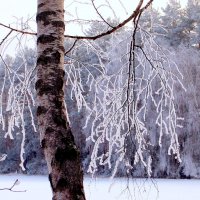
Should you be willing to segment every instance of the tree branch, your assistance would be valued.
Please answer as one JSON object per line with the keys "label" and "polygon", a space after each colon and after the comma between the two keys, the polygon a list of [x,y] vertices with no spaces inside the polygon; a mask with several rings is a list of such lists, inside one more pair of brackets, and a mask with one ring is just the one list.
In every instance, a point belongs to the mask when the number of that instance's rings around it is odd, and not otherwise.
{"label": "tree branch", "polygon": [[69,53],[74,47],[76,44],[78,40],[77,38],[72,45],[65,53],[65,55]]}
{"label": "tree branch", "polygon": [[13,28],[9,25],[10,26],[8,26],[4,24],[0,23],[0,26],[2,26],[11,30],[17,32],[24,34],[33,35],[37,35],[37,34],[33,32],[25,31]]}
{"label": "tree branch", "polygon": [[3,38],[0,44],[0,47],[8,37],[13,31],[12,28],[7,35]]}
{"label": "tree branch", "polygon": [[[146,6],[148,7],[147,5],[143,8],[141,9],[143,2],[143,0],[140,0],[140,1],[137,7],[134,11],[129,17],[119,24],[111,29],[107,31],[102,33],[95,36],[77,36],[65,35],[65,37],[76,39],[81,39],[94,40],[98,39],[102,37],[110,34],[121,28],[133,19],[136,18],[141,11],[142,10],[146,9]],[[150,3],[154,0],[150,0],[148,3],[148,5],[150,1]]]}
{"label": "tree branch", "polygon": [[[95,36],[81,36],[65,35],[66,38],[70,38],[80,40],[80,39],[95,40],[110,34],[121,28],[125,25],[132,20],[136,19],[138,15],[144,11],[144,10],[148,8],[148,7],[153,1],[154,0],[149,0],[143,8],[142,5],[144,1],[145,0],[140,0],[140,3],[139,1],[138,5],[134,11],[129,17],[119,24],[111,29],[107,31],[102,33]],[[35,35],[37,35],[37,33],[33,32],[25,31],[13,28],[4,24],[0,23],[0,26],[2,26],[16,32],[18,32],[22,34]]]}
{"label": "tree branch", "polygon": [[109,24],[103,17],[98,10],[98,9],[95,5],[94,0],[91,0],[93,6],[95,10],[99,16],[109,27],[114,28],[114,27]]}
{"label": "tree branch", "polygon": [[26,192],[26,190],[13,190],[15,186],[19,184],[20,183],[18,179],[17,179],[10,188],[0,188],[0,190],[8,190],[12,192]]}

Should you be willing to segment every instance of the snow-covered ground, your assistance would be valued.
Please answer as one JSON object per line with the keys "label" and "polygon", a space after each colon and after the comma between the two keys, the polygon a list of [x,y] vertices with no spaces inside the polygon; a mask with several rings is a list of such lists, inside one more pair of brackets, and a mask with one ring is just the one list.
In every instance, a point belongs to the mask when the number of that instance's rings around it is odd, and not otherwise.
{"label": "snow-covered ground", "polygon": [[[156,179],[152,180],[140,179],[128,179],[130,180],[122,179],[116,179],[112,180],[104,178],[94,179],[89,178],[85,178],[84,186],[85,184],[86,195],[88,200],[131,200],[175,200],[200,200],[200,180],[172,180]],[[44,200],[51,200],[51,192],[47,177],[43,176],[33,176],[11,175],[0,175],[0,188],[12,187],[11,186],[17,179],[21,182],[12,189],[22,192],[14,192],[3,190],[0,191],[0,199],[5,200]],[[26,190],[26,192],[22,191]]]}

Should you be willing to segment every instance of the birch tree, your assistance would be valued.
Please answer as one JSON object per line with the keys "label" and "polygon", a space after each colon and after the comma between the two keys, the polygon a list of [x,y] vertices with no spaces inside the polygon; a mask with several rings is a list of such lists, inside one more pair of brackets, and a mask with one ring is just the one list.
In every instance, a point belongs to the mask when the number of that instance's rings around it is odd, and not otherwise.
{"label": "birch tree", "polygon": [[66,115],[64,100],[64,93],[63,89],[65,72],[64,71],[64,32],[65,28],[64,19],[64,0],[38,0],[38,10],[36,18],[37,24],[37,50],[38,54],[37,63],[37,79],[36,86],[38,107],[37,110],[37,114],[40,136],[41,134],[41,145],[44,150],[46,160],[49,172],[49,179],[53,192],[53,200],[84,200],[85,198],[83,187],[83,173],[80,160],[80,154],[75,144],[73,136]]}

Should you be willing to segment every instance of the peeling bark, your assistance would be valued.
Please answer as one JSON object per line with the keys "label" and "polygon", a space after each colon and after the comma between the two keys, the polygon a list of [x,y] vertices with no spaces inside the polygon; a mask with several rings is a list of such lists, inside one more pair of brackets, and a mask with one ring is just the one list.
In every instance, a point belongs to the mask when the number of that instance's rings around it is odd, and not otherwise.
{"label": "peeling bark", "polygon": [[64,22],[64,0],[38,0],[38,10],[36,18],[38,30],[37,31],[37,50],[38,54],[37,63],[37,81],[35,86],[37,93],[37,103],[38,101],[37,115],[41,141],[41,147],[43,148],[49,171],[49,179],[53,193],[53,200],[85,200],[85,197],[83,187],[83,173],[80,160],[80,153],[75,144],[71,130],[67,121],[66,110],[64,106],[64,93],[63,89],[64,81],[64,31],[65,27]]}

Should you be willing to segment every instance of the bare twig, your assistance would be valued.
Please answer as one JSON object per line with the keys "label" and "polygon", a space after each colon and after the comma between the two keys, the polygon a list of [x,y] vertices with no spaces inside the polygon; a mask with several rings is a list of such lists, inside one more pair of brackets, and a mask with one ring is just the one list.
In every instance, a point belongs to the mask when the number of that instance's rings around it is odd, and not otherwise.
{"label": "bare twig", "polygon": [[26,190],[14,190],[14,187],[20,183],[18,179],[17,179],[10,188],[0,188],[0,190],[8,190],[12,192],[26,192]]}
{"label": "bare twig", "polygon": [[0,44],[0,47],[8,37],[13,31],[12,29],[11,29],[8,34],[4,37]]}
{"label": "bare twig", "polygon": [[114,28],[114,27],[107,22],[103,17],[98,10],[98,9],[95,4],[94,1],[95,0],[91,0],[93,6],[95,10],[99,16],[109,27]]}
{"label": "bare twig", "polygon": [[65,53],[65,56],[67,54],[73,49],[76,44],[78,40],[79,39],[76,39],[73,44]]}

